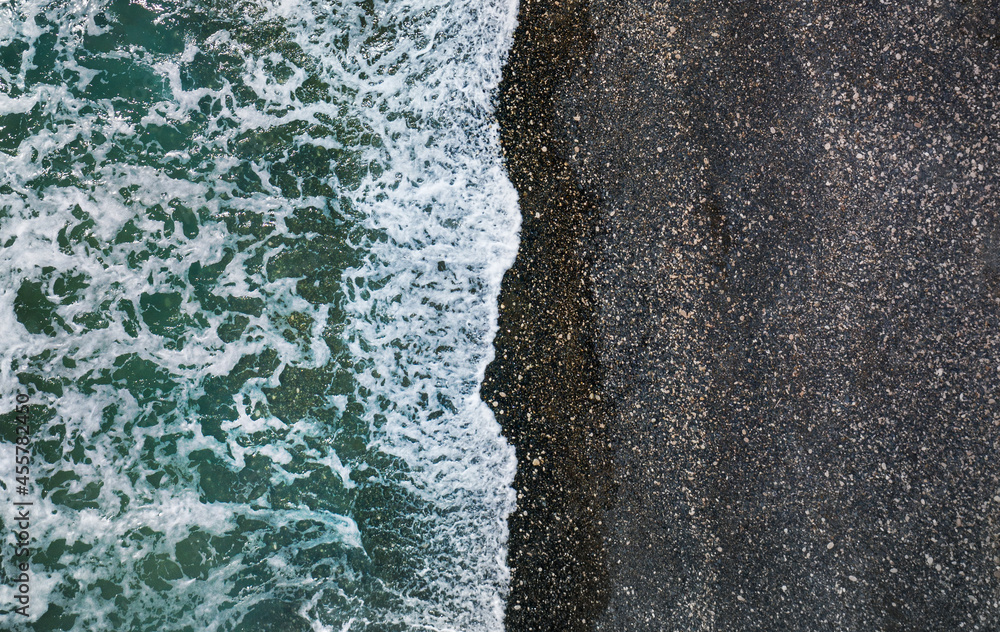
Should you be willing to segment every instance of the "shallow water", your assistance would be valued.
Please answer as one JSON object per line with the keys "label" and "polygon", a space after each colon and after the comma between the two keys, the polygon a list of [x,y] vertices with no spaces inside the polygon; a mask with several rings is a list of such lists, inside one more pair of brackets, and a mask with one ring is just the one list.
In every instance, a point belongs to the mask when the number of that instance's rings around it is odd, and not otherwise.
{"label": "shallow water", "polygon": [[[500,630],[506,588],[506,517],[512,508],[513,453],[477,393],[494,335],[499,281],[517,251],[516,195],[503,173],[490,101],[514,27],[516,1],[416,0],[345,2],[45,2],[33,0],[0,7],[0,408],[2,502],[32,502],[29,616],[15,613],[16,573],[8,554],[2,567],[0,623],[36,630],[283,630]],[[16,394],[30,396],[30,493],[15,493]],[[9,554],[15,545],[12,509],[0,511]]]}

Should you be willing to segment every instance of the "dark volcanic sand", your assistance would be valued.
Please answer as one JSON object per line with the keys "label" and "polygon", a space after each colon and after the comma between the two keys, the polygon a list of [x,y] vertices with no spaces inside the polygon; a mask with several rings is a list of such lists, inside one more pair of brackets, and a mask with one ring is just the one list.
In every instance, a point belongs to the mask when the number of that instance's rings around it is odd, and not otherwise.
{"label": "dark volcanic sand", "polygon": [[511,520],[508,630],[818,631],[1000,630],[1000,169],[1000,8],[993,2],[802,2],[522,0],[521,25],[498,105],[511,178],[522,195],[523,247],[505,282],[496,357],[484,391],[519,454],[519,510]]}

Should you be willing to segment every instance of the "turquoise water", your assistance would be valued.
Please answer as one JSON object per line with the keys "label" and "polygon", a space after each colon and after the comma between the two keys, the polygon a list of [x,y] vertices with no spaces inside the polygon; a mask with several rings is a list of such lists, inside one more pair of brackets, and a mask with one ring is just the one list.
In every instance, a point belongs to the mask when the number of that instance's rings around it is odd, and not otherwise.
{"label": "turquoise water", "polygon": [[[515,0],[272,1],[196,2],[18,0],[0,7],[0,413],[0,520],[3,524],[0,619],[2,629],[154,631],[500,630],[506,589],[506,517],[512,508],[513,453],[478,393],[494,334],[500,278],[517,251],[516,196],[502,169],[490,101],[515,24]],[[15,501],[31,502],[28,616],[16,612]],[[31,464],[29,494],[17,493],[15,397],[29,396]]]}

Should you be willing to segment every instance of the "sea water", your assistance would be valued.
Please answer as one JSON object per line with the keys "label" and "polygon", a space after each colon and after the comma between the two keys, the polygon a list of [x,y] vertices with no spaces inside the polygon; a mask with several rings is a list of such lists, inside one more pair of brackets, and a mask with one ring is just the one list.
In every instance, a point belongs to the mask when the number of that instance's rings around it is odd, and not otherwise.
{"label": "sea water", "polygon": [[[0,4],[0,415],[0,628],[118,632],[500,630],[509,574],[505,566],[506,517],[512,509],[513,453],[478,393],[495,329],[500,279],[516,253],[518,222],[515,194],[503,171],[491,102],[516,20],[516,0],[18,0]],[[20,531],[29,536],[30,570],[25,590],[18,581]],[[28,429],[18,431],[17,396],[27,399]],[[30,525],[20,528],[14,502],[30,507]],[[32,455],[27,473],[14,469],[24,449]],[[31,603],[19,612],[18,596],[27,590]]]}

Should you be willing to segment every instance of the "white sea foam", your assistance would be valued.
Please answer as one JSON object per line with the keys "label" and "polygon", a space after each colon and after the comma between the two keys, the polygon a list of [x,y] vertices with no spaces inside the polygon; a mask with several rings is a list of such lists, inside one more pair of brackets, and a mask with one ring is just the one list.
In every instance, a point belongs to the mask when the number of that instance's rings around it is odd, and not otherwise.
{"label": "white sea foam", "polygon": [[[515,256],[518,225],[515,194],[503,171],[490,101],[514,27],[517,0],[404,0],[368,2],[252,1],[213,7],[196,3],[163,6],[157,22],[179,29],[186,16],[213,17],[226,26],[163,49],[87,50],[85,42],[113,31],[103,18],[128,5],[101,0],[71,3],[27,0],[0,8],[0,47],[25,45],[18,68],[0,67],[0,116],[21,116],[33,126],[18,145],[0,154],[0,281],[0,398],[9,403],[30,381],[40,426],[34,439],[47,442],[32,472],[48,491],[34,494],[36,549],[54,557],[34,567],[32,619],[54,605],[75,618],[73,630],[238,630],[270,602],[295,600],[294,612],[313,630],[501,630],[506,584],[506,517],[513,507],[514,456],[478,391],[493,348],[500,280]],[[344,250],[356,249],[355,263],[339,273],[342,304],[320,304],[302,297],[298,277],[280,271],[282,254],[321,240],[321,235],[288,229],[297,210],[313,207],[358,230],[343,237]],[[271,394],[289,370],[347,369],[353,386],[324,393],[316,413],[276,417]],[[283,181],[274,166],[309,147],[338,152],[341,164],[320,177],[332,195],[305,191],[306,169]],[[134,99],[102,95],[108,62],[124,59],[142,71]],[[397,522],[383,525],[353,516],[367,489],[384,488]],[[191,278],[195,263],[218,268],[210,294],[258,308],[209,309]],[[241,61],[212,85],[193,85],[186,75],[204,54]],[[353,415],[367,429],[365,454],[338,454],[343,429],[316,415],[325,410],[343,425]],[[310,479],[338,485],[342,497],[283,500],[283,491]],[[405,523],[408,532],[390,540],[406,569],[379,568],[378,532]],[[233,477],[260,467],[264,460],[269,491],[231,498]],[[51,310],[33,326],[19,322],[17,300],[29,289],[46,298]],[[218,383],[264,355],[274,359],[214,405]],[[239,153],[242,145],[268,133],[285,134],[293,146]],[[12,495],[13,446],[0,445],[0,479]],[[278,44],[256,48],[251,35],[260,25],[276,28]],[[231,410],[214,431],[206,422],[206,405]],[[236,340],[223,340],[221,330],[236,317],[246,320]],[[193,142],[168,148],[170,129],[184,129]],[[347,361],[328,346],[332,330],[349,352]],[[199,216],[197,232],[183,225],[181,211]],[[307,323],[298,339],[287,328],[294,316]],[[166,325],[154,321],[160,307],[174,314]],[[239,184],[242,167],[258,184]],[[10,603],[10,585],[0,588],[0,602]]]}

